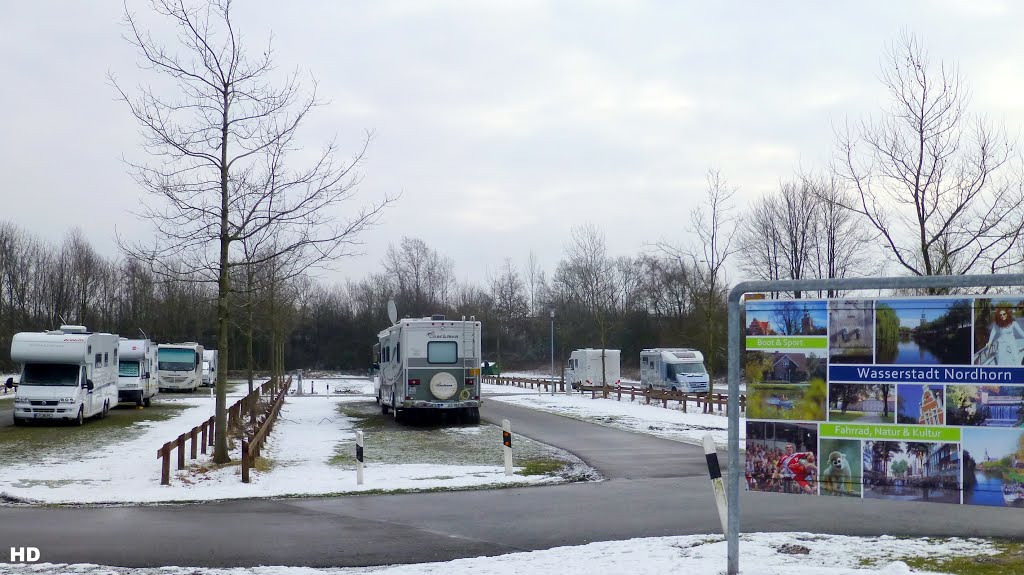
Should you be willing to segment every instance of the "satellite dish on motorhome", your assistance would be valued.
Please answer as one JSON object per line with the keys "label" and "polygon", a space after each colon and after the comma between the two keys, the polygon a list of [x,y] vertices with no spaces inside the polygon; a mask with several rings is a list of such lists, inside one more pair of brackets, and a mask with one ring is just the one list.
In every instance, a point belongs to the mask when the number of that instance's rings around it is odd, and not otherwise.
{"label": "satellite dish on motorhome", "polygon": [[394,300],[389,300],[387,305],[388,307],[388,314],[390,321],[394,324],[396,323],[398,318],[397,307]]}

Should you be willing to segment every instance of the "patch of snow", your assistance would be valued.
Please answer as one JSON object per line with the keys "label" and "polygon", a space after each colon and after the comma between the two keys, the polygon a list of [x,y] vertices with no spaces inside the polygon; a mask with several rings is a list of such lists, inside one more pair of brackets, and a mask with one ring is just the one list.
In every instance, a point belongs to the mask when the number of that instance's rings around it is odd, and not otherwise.
{"label": "patch of snow", "polygon": [[[720,575],[726,571],[726,545],[721,536],[697,535],[678,537],[644,538],[555,548],[546,550],[432,563],[356,568],[315,568],[293,567],[214,568],[170,567],[143,569],[77,564],[0,565],[0,575],[31,573],[41,575],[72,573],[86,575],[347,575],[369,574],[384,575],[515,575],[521,573],[557,573],[567,575],[660,575],[666,573],[685,573],[689,575]],[[962,539],[871,537],[857,537],[795,533],[758,534],[742,535],[740,565],[742,575],[900,575],[914,573],[921,575],[945,575],[933,572],[913,572],[902,560],[919,557],[938,558],[973,557],[998,554],[997,548],[984,539]]]}
{"label": "patch of snow", "polygon": [[[560,477],[505,475],[503,466],[468,466],[413,464],[407,465],[366,462],[363,485],[356,485],[355,470],[329,463],[339,442],[355,440],[354,421],[338,412],[338,403],[367,400],[358,395],[289,395],[261,455],[273,463],[268,472],[252,470],[250,484],[240,482],[240,442],[236,441],[231,454],[233,465],[215,467],[211,460],[212,450],[195,460],[187,460],[191,470],[176,471],[176,451],[171,456],[171,486],[160,486],[160,463],[156,452],[162,445],[209,418],[213,411],[210,397],[175,398],[170,400],[189,406],[173,419],[138,423],[134,438],[98,449],[83,451],[73,457],[53,457],[6,466],[0,469],[0,491],[10,502],[63,503],[142,503],[299,495],[319,495],[377,490],[416,490],[434,488],[466,488],[491,485],[521,485],[565,481]],[[362,390],[369,381],[352,379],[351,385]],[[244,395],[246,385],[242,385],[234,395]]]}
{"label": "patch of snow", "polygon": [[[554,394],[509,386],[486,384],[482,387],[485,401],[496,401],[553,413],[625,430],[699,445],[706,434],[711,434],[719,446],[726,446],[728,421],[724,411],[706,415],[692,402],[687,402],[687,410],[683,411],[677,401],[669,401],[667,410],[659,401],[646,404],[640,395],[632,403],[626,393],[619,402],[614,394],[610,394],[608,399],[591,397],[590,393]],[[742,426],[746,419],[740,418]],[[746,443],[741,440],[741,449]]]}

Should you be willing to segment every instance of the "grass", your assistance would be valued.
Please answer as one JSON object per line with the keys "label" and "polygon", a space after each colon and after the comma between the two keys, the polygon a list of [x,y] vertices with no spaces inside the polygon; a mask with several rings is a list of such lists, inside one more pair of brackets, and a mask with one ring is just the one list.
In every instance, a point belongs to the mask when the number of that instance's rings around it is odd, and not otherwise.
{"label": "grass", "polygon": [[1024,572],[1024,541],[994,540],[993,544],[1000,552],[995,555],[986,555],[966,557],[942,558],[908,558],[904,561],[913,569],[935,571],[947,573],[954,575],[1018,575]]}
{"label": "grass", "polygon": [[[140,409],[127,405],[111,409],[109,418],[87,421],[81,428],[57,422],[16,427],[12,425],[0,428],[0,466],[28,461],[40,461],[48,457],[66,457],[84,449],[91,451],[103,445],[133,438],[133,426],[142,422],[168,420],[180,414],[187,406],[170,403],[154,402],[150,408]],[[125,457],[136,456],[127,453]]]}
{"label": "grass", "polygon": [[[503,466],[503,457],[500,429],[490,424],[472,425],[460,425],[442,420],[427,421],[400,425],[389,415],[381,415],[379,407],[373,401],[340,403],[337,409],[341,414],[355,422],[355,428],[365,432],[364,458],[368,462],[391,464],[423,464],[465,466]],[[519,475],[557,475],[569,465],[572,456],[554,448],[521,436],[515,436],[514,465],[523,468]],[[355,468],[355,441],[347,441],[338,445],[329,463],[346,468]]]}
{"label": "grass", "polygon": [[848,411],[845,413],[841,411],[828,411],[828,422],[853,422],[867,414],[862,411]]}
{"label": "grass", "polygon": [[521,462],[522,470],[516,473],[523,476],[544,475],[556,475],[565,467],[566,463],[560,460],[540,458],[538,459],[533,459]]}

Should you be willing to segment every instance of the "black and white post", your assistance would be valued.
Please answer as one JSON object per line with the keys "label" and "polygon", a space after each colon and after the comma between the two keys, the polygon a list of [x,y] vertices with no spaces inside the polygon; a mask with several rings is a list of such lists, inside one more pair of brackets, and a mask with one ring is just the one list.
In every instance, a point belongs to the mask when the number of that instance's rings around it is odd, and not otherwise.
{"label": "black and white post", "polygon": [[502,423],[503,429],[502,437],[504,454],[505,474],[507,476],[511,476],[513,472],[512,461],[512,445],[511,424],[508,419],[504,419]]}
{"label": "black and white post", "polygon": [[356,431],[356,463],[357,485],[363,485],[364,456],[364,435],[362,431]]}
{"label": "black and white post", "polygon": [[718,458],[715,441],[712,435],[708,434],[703,437],[703,444],[717,508],[722,528],[724,534],[728,533],[728,525],[727,516],[728,510],[725,487]]}

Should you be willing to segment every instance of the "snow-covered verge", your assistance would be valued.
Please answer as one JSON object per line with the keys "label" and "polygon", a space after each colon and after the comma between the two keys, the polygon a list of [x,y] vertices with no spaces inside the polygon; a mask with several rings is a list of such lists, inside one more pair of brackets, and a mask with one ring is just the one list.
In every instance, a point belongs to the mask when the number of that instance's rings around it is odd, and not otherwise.
{"label": "snow-covered verge", "polygon": [[[642,433],[693,444],[700,444],[704,435],[711,433],[718,445],[726,446],[728,421],[723,413],[703,414],[693,402],[687,402],[687,411],[683,411],[678,402],[669,401],[668,408],[663,408],[661,402],[653,402],[648,405],[639,397],[631,402],[625,393],[619,402],[613,393],[607,400],[600,397],[592,398],[590,393],[575,393],[571,394],[543,392],[515,387],[485,384],[482,389],[486,401],[496,401],[539,410],[638,433]],[[741,448],[745,445],[741,439]],[[741,418],[741,425],[746,421]]]}
{"label": "snow-covered verge", "polygon": [[[377,567],[326,569],[283,567],[232,568],[224,569],[181,567],[134,569],[88,565],[0,565],[0,575],[29,574],[125,575],[129,574],[158,575],[349,575],[369,573],[381,575],[513,575],[523,573],[558,573],[564,575],[660,575],[666,573],[684,573],[688,575],[718,575],[726,571],[726,546],[720,536],[687,536],[637,539],[557,548],[546,550],[457,560],[445,562]],[[934,559],[994,555],[1000,551],[991,543],[977,539],[901,539],[890,537],[854,537],[818,535],[802,533],[746,534],[741,539],[740,569],[743,575],[889,575],[937,573],[911,570],[904,561],[914,558]]]}
{"label": "snow-covered verge", "polygon": [[[176,471],[176,452],[172,457],[170,486],[160,486],[160,464],[156,454],[159,447],[211,416],[212,403],[209,397],[174,398],[175,403],[186,406],[176,417],[161,421],[146,421],[135,424],[130,439],[110,445],[24,461],[0,468],[0,493],[8,501],[31,503],[131,504],[283,496],[308,496],[381,490],[419,490],[435,488],[464,488],[499,485],[522,485],[564,481],[563,477],[543,474],[505,476],[503,465],[385,464],[367,461],[363,485],[357,485],[354,469],[331,463],[340,444],[355,440],[356,421],[339,413],[338,404],[368,400],[362,394],[372,382],[357,380],[331,380],[331,395],[326,395],[327,380],[304,381],[305,395],[287,397],[279,419],[261,454],[270,467],[252,471],[250,484],[240,482],[240,441],[231,442],[233,464],[214,466],[209,455],[201,455],[183,471]],[[59,430],[74,434],[78,428],[70,427]],[[495,440],[497,454],[501,444]]]}

